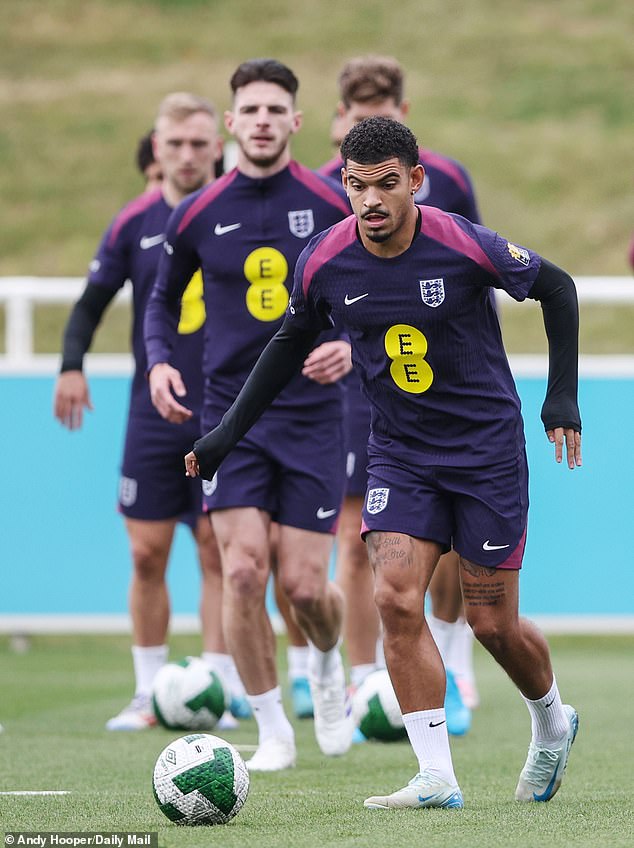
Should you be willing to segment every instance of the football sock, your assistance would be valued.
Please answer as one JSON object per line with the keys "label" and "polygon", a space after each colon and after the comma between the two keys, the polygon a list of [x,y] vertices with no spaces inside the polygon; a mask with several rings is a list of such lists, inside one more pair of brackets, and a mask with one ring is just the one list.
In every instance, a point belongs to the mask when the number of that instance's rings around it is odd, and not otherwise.
{"label": "football sock", "polygon": [[538,700],[530,700],[522,695],[531,716],[533,742],[540,747],[552,748],[557,747],[569,729],[569,723],[563,708],[561,699],[555,678],[549,692]]}
{"label": "football sock", "polygon": [[168,645],[148,646],[141,646],[133,645],[131,649],[132,651],[133,663],[136,685],[135,694],[139,694],[149,696],[152,690],[152,684],[155,676],[159,669],[167,662],[169,649]]}
{"label": "football sock", "polygon": [[455,631],[455,623],[451,622],[447,622],[428,613],[427,618],[428,625],[444,664],[447,668],[451,644]]}
{"label": "football sock", "polygon": [[386,665],[384,651],[383,638],[381,634],[377,640],[376,644],[375,659],[375,664],[377,669],[386,668]]}
{"label": "football sock", "polygon": [[258,695],[246,695],[252,709],[258,726],[259,736],[259,744],[271,737],[289,740],[294,740],[294,731],[284,712],[280,686]]}
{"label": "football sock", "polygon": [[311,643],[309,645],[309,662],[308,664],[309,674],[314,680],[323,681],[330,679],[342,668],[343,664],[338,643],[327,651],[322,652]]}
{"label": "football sock", "polygon": [[366,677],[371,673],[376,670],[377,666],[374,664],[361,664],[357,665],[351,666],[350,671],[350,680],[351,684],[354,689],[358,688]]}
{"label": "football sock", "polygon": [[450,784],[455,784],[456,780],[451,757],[445,712],[444,708],[439,708],[403,714],[403,721],[411,744],[418,761],[420,772],[428,771]]}
{"label": "football sock", "polygon": [[299,678],[308,678],[309,650],[308,646],[297,646],[289,645],[287,649],[288,673],[288,680],[292,681]]}
{"label": "football sock", "polygon": [[201,657],[210,670],[216,671],[228,687],[232,695],[236,697],[244,697],[246,693],[233,658],[230,654],[226,654],[204,651]]}
{"label": "football sock", "polygon": [[471,628],[463,617],[459,617],[453,626],[454,630],[450,641],[447,661],[446,665],[454,672],[455,676],[462,678],[473,684],[475,682],[473,660],[473,645],[474,639],[473,632]]}

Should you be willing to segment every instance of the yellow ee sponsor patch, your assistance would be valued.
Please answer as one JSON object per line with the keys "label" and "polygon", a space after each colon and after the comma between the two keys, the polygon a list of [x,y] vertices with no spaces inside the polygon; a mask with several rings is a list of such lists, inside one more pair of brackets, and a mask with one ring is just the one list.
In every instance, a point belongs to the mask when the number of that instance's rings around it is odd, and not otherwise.
{"label": "yellow ee sponsor patch", "polygon": [[512,258],[524,265],[528,266],[530,262],[530,256],[527,250],[523,248],[517,246],[511,243],[507,243],[507,248]]}
{"label": "yellow ee sponsor patch", "polygon": [[412,326],[404,324],[398,324],[389,328],[385,335],[384,344],[387,355],[392,361],[390,367],[390,375],[397,386],[408,393],[417,394],[423,393],[429,389],[434,379],[433,371],[425,359],[428,347],[427,338],[420,330]]}
{"label": "yellow ee sponsor patch", "polygon": [[181,302],[181,310],[178,328],[178,333],[183,335],[195,333],[203,326],[206,316],[205,306],[203,298],[203,279],[201,270],[199,268],[192,277],[183,294]]}
{"label": "yellow ee sponsor patch", "polygon": [[289,294],[285,284],[288,274],[288,262],[282,253],[273,247],[260,247],[250,253],[244,264],[244,274],[250,285],[246,294],[246,303],[249,313],[259,321],[273,321],[279,319],[285,312],[289,299]]}

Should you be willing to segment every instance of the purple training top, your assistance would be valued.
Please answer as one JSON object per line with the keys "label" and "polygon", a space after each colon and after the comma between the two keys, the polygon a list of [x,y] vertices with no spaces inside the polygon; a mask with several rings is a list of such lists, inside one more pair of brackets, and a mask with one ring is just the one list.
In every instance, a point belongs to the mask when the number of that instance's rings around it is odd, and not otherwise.
{"label": "purple training top", "polygon": [[[206,405],[224,412],[236,396],[262,350],[281,325],[287,307],[296,262],[308,239],[350,214],[344,190],[293,161],[285,169],[266,179],[251,179],[236,169],[182,202],[170,219],[157,281],[146,315],[145,334],[149,368],[158,362],[171,361],[179,298],[194,268],[202,267],[206,310],[204,367]],[[271,407],[271,414],[341,415],[341,386],[323,386],[298,375]]]}
{"label": "purple training top", "polygon": [[462,217],[424,206],[419,208],[419,226],[411,246],[397,258],[379,258],[368,252],[359,240],[354,215],[313,239],[299,259],[288,316],[300,326],[318,328],[330,320],[350,335],[354,365],[361,378],[363,390],[372,405],[371,431],[368,450],[371,458],[384,454],[409,465],[483,466],[513,458],[524,445],[520,403],[503,346],[499,326],[488,287],[502,288],[518,301],[524,299],[535,281],[541,262],[541,257]]}
{"label": "purple training top", "polygon": [[[146,379],[147,362],[143,338],[143,318],[156,276],[159,259],[163,252],[167,222],[173,210],[166,202],[158,189],[141,195],[129,203],[115,217],[104,235],[89,269],[88,283],[116,291],[129,279],[132,283],[133,301],[132,345],[135,363],[135,371],[131,390],[130,415],[152,418],[153,426],[173,430],[174,425],[164,421],[152,405]],[[185,403],[196,412],[200,411],[202,400],[202,378],[200,364],[202,360],[203,340],[202,328],[205,319],[201,277],[194,267],[186,282],[182,306],[178,311],[176,323],[178,341],[172,363],[182,372],[188,391]]]}

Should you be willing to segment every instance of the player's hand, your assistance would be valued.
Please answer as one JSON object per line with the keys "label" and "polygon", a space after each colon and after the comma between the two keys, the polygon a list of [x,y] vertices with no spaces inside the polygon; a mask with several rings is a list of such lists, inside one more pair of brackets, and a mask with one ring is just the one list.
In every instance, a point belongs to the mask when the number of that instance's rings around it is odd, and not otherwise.
{"label": "player's hand", "polygon": [[54,415],[62,424],[70,430],[75,430],[81,427],[83,420],[83,413],[84,407],[92,412],[93,408],[86,379],[82,371],[76,370],[69,370],[60,374],[56,383],[54,395]]}
{"label": "player's hand", "polygon": [[185,456],[185,463],[186,475],[193,478],[199,476],[199,467],[197,458],[195,453],[192,451]]}
{"label": "player's hand", "polygon": [[227,441],[225,433],[221,424],[203,436],[194,443],[193,450],[185,456],[185,467],[186,475],[190,477],[200,476],[205,480],[212,480],[219,466],[231,448]]}
{"label": "player's hand", "polygon": [[573,429],[559,427],[552,430],[547,430],[547,436],[549,441],[555,445],[555,458],[557,463],[561,463],[563,458],[563,447],[565,441],[566,447],[567,464],[569,468],[573,469],[582,465],[581,442],[581,434]]}
{"label": "player's hand", "polygon": [[158,363],[152,367],[149,376],[149,383],[151,399],[153,404],[163,418],[173,423],[183,423],[191,419],[193,412],[175,399],[179,397],[184,397],[187,393],[180,372],[167,363]]}
{"label": "player's hand", "polygon": [[322,385],[334,383],[349,373],[352,369],[351,346],[347,341],[337,340],[323,343],[312,350],[306,359],[302,371],[303,376],[313,380]]}

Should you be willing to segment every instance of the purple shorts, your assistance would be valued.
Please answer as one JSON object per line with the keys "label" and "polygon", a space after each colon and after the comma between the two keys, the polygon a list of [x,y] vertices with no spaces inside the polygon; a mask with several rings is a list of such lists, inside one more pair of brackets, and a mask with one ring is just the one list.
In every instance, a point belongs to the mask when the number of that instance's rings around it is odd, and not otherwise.
{"label": "purple shorts", "polygon": [[151,521],[177,519],[193,527],[202,513],[202,489],[200,480],[186,477],[184,470],[184,457],[191,449],[200,432],[199,418],[181,425],[145,417],[131,417],[128,421],[119,487],[118,506],[120,512],[128,518]]}
{"label": "purple shorts", "polygon": [[359,379],[353,370],[345,380],[344,408],[345,412],[346,460],[346,495],[363,497],[366,493],[368,476],[367,471],[368,460],[367,449],[370,427],[370,407],[369,403],[361,391]]}
{"label": "purple shorts", "polygon": [[[343,497],[345,482],[343,425],[340,418],[313,421],[291,419],[266,413],[224,460],[212,481],[203,481],[204,507],[208,511],[244,507],[255,507],[269,513],[274,520],[283,525],[311,531],[334,533]],[[217,424],[221,417],[206,409],[202,420],[205,433]]]}
{"label": "purple shorts", "polygon": [[362,536],[373,530],[402,533],[440,543],[444,553],[452,548],[462,557],[475,564],[487,567],[519,569],[522,563],[528,512],[528,469],[524,450],[514,460],[482,468],[432,467],[404,467],[385,458],[374,457],[369,468],[368,490],[363,510]]}

